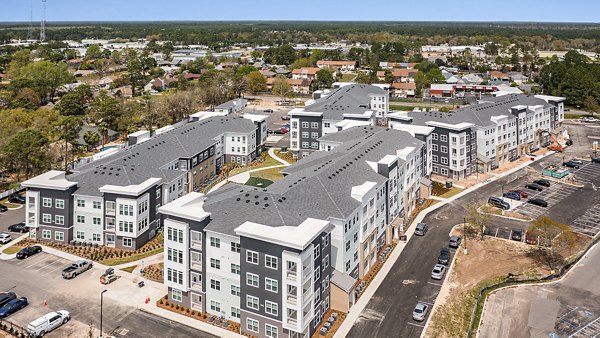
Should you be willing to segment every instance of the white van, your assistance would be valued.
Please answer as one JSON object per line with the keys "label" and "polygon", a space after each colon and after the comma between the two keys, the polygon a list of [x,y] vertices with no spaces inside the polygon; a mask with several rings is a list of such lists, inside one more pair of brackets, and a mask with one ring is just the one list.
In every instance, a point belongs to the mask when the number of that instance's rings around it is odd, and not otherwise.
{"label": "white van", "polygon": [[30,336],[35,337],[43,337],[47,333],[66,323],[70,320],[70,315],[68,311],[64,310],[49,313],[31,322],[27,327],[27,332]]}

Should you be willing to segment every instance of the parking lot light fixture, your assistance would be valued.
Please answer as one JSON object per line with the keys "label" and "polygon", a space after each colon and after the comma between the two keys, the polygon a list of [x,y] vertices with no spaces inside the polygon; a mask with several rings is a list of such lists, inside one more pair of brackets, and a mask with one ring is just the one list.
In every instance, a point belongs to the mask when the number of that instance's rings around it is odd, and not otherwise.
{"label": "parking lot light fixture", "polygon": [[104,337],[103,336],[103,295],[109,290],[103,290],[101,293],[100,316],[100,338]]}
{"label": "parking lot light fixture", "polygon": [[466,237],[466,225],[467,227],[466,217],[463,217],[463,234],[464,254],[467,255],[468,251],[467,252]]}

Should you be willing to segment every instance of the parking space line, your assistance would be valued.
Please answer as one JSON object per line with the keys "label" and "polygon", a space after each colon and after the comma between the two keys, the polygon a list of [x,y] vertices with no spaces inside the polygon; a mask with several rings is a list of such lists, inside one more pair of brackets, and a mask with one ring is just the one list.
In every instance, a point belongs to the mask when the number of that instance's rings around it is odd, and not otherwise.
{"label": "parking space line", "polygon": [[409,322],[407,322],[407,324],[423,328],[425,327],[424,325],[420,325],[415,323]]}
{"label": "parking space line", "polygon": [[49,275],[61,269],[63,269],[63,265],[59,265],[59,267],[53,270],[46,273],[45,274],[45,275]]}
{"label": "parking space line", "polygon": [[432,282],[426,282],[429,284],[441,287],[444,285]]}
{"label": "parking space line", "polygon": [[433,306],[434,304],[422,301],[419,301],[419,303],[423,303],[428,305]]}
{"label": "parking space line", "polygon": [[19,265],[23,264],[25,268],[27,268],[31,265],[35,264],[48,258],[42,255],[37,255],[39,256],[36,256],[32,259],[21,260],[21,261],[15,264]]}

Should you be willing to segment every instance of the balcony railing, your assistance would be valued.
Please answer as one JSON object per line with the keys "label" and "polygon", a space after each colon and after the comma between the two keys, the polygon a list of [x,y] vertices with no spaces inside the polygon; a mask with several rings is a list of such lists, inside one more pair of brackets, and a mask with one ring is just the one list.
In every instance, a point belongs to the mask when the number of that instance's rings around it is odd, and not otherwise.
{"label": "balcony railing", "polygon": [[200,261],[193,261],[192,259],[191,263],[191,267],[196,270],[200,270],[201,272],[202,268],[202,262]]}
{"label": "balcony railing", "polygon": [[105,226],[105,230],[108,231],[115,231],[116,227],[117,226],[113,225],[106,224]]}
{"label": "balcony railing", "polygon": [[288,295],[287,297],[287,301],[289,304],[296,305],[297,303],[297,297],[293,295]]}
{"label": "balcony railing", "polygon": [[202,248],[202,241],[200,240],[192,240],[191,242],[191,246],[194,250],[195,249],[201,250]]}
{"label": "balcony railing", "polygon": [[297,321],[296,319],[288,318],[287,323],[289,325],[293,326],[297,326]]}
{"label": "balcony railing", "polygon": [[199,282],[192,282],[191,287],[192,289],[196,289],[197,290],[202,291],[202,284]]}
{"label": "balcony railing", "polygon": [[293,281],[297,281],[297,273],[294,271],[288,271],[286,274],[286,278]]}
{"label": "balcony railing", "polygon": [[116,209],[106,209],[106,214],[111,216],[115,216],[116,214]]}

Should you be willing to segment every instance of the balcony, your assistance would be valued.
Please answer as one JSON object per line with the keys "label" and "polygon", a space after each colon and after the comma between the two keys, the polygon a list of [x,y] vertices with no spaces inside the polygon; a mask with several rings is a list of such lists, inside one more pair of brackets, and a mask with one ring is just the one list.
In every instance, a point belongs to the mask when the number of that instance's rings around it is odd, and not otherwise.
{"label": "balcony", "polygon": [[191,288],[199,291],[202,291],[202,283],[200,282],[192,282],[191,284]]}
{"label": "balcony", "polygon": [[198,250],[202,250],[202,241],[200,240],[191,240],[191,248],[194,249]]}
{"label": "balcony", "polygon": [[286,299],[289,304],[293,305],[297,305],[297,297],[294,295],[288,295]]}
{"label": "balcony", "polygon": [[297,320],[292,318],[288,318],[287,323],[288,325],[296,327],[294,326],[297,326]]}
{"label": "balcony", "polygon": [[107,207],[106,211],[106,215],[113,216],[117,215],[116,214],[116,209],[112,208],[114,209],[108,209]]}
{"label": "balcony", "polygon": [[36,207],[35,203],[31,203],[30,201],[27,206],[28,210],[35,210],[36,208]]}
{"label": "balcony", "polygon": [[191,263],[191,268],[195,270],[202,271],[202,263],[203,262],[199,261],[192,260]]}
{"label": "balcony", "polygon": [[295,281],[293,282],[297,281],[297,273],[294,271],[289,271],[286,273],[286,277],[288,280]]}

